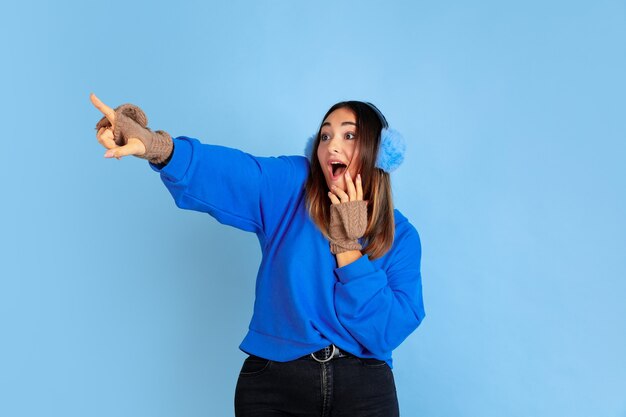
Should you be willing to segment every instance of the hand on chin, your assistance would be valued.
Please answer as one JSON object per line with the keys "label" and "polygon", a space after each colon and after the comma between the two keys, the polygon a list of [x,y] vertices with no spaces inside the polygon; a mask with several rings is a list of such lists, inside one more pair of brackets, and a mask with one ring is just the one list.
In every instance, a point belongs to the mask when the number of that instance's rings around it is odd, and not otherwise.
{"label": "hand on chin", "polygon": [[346,192],[345,181],[344,182],[342,177],[340,180],[328,182],[327,185],[330,191],[331,190],[332,190],[333,185],[339,187],[342,191]]}

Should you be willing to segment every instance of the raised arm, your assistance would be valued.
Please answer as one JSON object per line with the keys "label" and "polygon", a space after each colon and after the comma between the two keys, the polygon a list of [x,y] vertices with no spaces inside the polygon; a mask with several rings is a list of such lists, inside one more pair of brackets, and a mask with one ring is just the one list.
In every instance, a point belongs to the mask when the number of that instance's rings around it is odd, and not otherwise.
{"label": "raised arm", "polygon": [[294,201],[300,198],[308,171],[308,164],[304,157],[291,156],[269,157],[257,157],[236,149],[216,145],[204,144],[193,138],[182,136],[174,139],[174,152],[168,164],[162,168],[153,164],[153,169],[161,174],[161,179],[172,195],[178,207],[208,213],[222,223],[244,230],[256,233],[263,239],[271,237],[284,218],[288,207],[295,207]]}
{"label": "raised arm", "polygon": [[147,118],[139,107],[127,104],[114,109],[105,104],[92,93],[91,102],[105,115],[97,124],[97,139],[107,150],[105,157],[120,159],[125,156],[132,155],[149,160],[154,170],[161,173],[161,178],[179,207],[208,213],[222,223],[257,233],[263,241],[273,234],[291,203],[302,192],[308,171],[308,163],[305,157],[256,157],[238,150],[222,146],[203,144],[195,139],[183,136],[172,140],[169,134],[163,131],[151,131],[147,126]]}

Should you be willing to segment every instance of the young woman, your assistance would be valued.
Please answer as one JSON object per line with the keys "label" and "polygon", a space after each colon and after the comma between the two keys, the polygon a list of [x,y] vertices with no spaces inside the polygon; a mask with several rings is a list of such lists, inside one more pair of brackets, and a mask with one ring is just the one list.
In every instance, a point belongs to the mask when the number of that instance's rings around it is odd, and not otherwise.
{"label": "young woman", "polygon": [[235,394],[236,416],[397,416],[399,411],[392,369],[392,352],[424,319],[420,269],[421,247],[417,231],[393,205],[389,172],[402,162],[404,146],[398,133],[389,128],[383,114],[370,103],[351,101],[336,104],[327,112],[317,133],[307,144],[306,156],[256,157],[235,149],[201,143],[195,139],[183,136],[172,139],[165,131],[150,131],[142,109],[128,104],[112,109],[92,94],[91,101],[105,115],[96,126],[98,140],[107,150],[104,157],[115,158],[132,155],[149,160],[151,167],[158,172],[179,207],[208,213],[222,223],[256,233],[263,255],[257,278],[255,306],[248,333],[239,348],[250,356],[243,363]]}

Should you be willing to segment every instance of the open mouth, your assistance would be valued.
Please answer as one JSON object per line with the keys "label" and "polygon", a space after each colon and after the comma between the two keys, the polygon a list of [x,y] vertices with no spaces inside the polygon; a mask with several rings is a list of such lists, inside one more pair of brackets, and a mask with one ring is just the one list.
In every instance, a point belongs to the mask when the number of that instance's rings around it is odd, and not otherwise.
{"label": "open mouth", "polygon": [[347,165],[344,164],[339,162],[332,162],[331,165],[331,175],[333,180],[335,180],[342,176],[347,168]]}

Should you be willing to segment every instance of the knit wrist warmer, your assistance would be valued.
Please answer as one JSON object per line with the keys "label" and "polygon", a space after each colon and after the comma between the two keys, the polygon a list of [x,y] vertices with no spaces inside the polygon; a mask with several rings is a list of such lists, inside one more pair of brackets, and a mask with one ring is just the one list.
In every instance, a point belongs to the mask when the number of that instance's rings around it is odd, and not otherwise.
{"label": "knit wrist warmer", "polygon": [[361,250],[362,246],[358,241],[365,233],[367,226],[367,202],[359,200],[330,205],[330,216],[329,233],[331,253],[336,254],[352,250]]}
{"label": "knit wrist warmer", "polygon": [[[137,106],[130,104],[123,104],[115,109],[115,124],[113,127],[113,134],[115,143],[119,146],[123,146],[127,144],[129,138],[133,137],[139,139],[144,145],[147,151],[142,155],[135,155],[140,158],[146,159],[155,164],[159,164],[168,159],[173,149],[173,142],[170,135],[167,132],[160,130],[152,132],[147,126],[147,118],[144,112]],[[111,127],[111,124],[105,116],[96,124],[96,129]]]}
{"label": "knit wrist warmer", "polygon": [[137,157],[145,159],[154,164],[160,164],[169,159],[173,151],[173,142],[171,137],[166,131],[159,130],[152,133],[152,141],[150,147],[146,146],[146,154]]}

